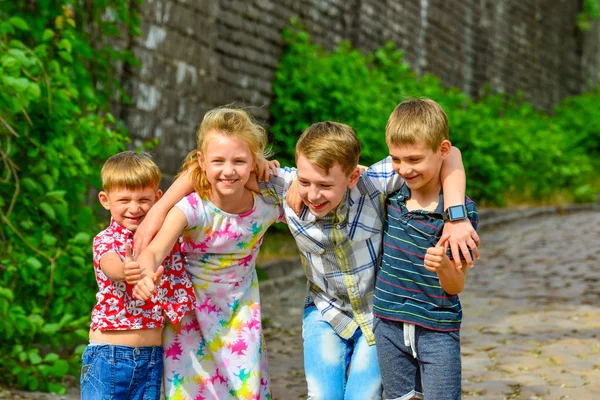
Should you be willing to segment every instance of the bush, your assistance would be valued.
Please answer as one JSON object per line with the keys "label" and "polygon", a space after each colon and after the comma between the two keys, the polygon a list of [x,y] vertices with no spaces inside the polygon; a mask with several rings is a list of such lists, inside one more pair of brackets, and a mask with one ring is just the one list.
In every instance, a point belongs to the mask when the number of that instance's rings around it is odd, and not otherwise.
{"label": "bush", "polygon": [[313,122],[331,120],[346,123],[355,129],[362,145],[361,164],[370,164],[387,156],[388,152],[385,142],[385,127],[388,117],[398,103],[407,97],[429,97],[440,103],[447,112],[450,123],[450,140],[461,149],[468,176],[468,194],[482,205],[504,205],[506,197],[518,202],[548,202],[558,197],[575,198],[590,198],[585,188],[592,180],[593,162],[599,152],[599,114],[596,110],[600,99],[599,91],[564,100],[552,117],[534,108],[520,97],[488,93],[475,101],[457,89],[443,87],[438,78],[431,75],[417,77],[403,59],[403,53],[390,44],[370,54],[363,54],[344,41],[331,53],[312,43],[304,29],[297,25],[284,31],[286,47],[275,74],[274,89],[275,97],[271,107],[272,129],[277,155],[283,162],[293,165],[295,143],[300,133]]}
{"label": "bush", "polygon": [[107,2],[58,1],[26,1],[4,2],[0,11],[0,181],[0,327],[0,383],[15,385],[26,389],[64,392],[63,379],[67,374],[79,375],[80,360],[75,348],[86,341],[96,286],[91,261],[91,238],[100,229],[94,211],[86,204],[90,186],[100,187],[99,169],[106,158],[123,149],[127,133],[108,111],[109,102],[120,99],[111,93],[119,93],[113,63],[118,62],[131,63],[130,53],[91,47],[91,35],[82,29],[75,19],[97,19],[113,11],[113,21],[103,21],[97,31],[106,37],[116,33],[116,24],[137,26],[128,1],[113,2],[110,11]]}

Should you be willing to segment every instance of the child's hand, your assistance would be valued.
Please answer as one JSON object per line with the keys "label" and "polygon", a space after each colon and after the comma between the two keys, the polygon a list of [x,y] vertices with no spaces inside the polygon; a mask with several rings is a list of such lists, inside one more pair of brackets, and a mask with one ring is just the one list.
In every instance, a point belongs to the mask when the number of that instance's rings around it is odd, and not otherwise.
{"label": "child's hand", "polygon": [[124,273],[125,281],[130,284],[136,284],[141,278],[141,269],[138,262],[133,260],[131,252],[131,247],[129,243],[125,243]]}
{"label": "child's hand", "polygon": [[133,292],[134,296],[135,297],[140,300],[145,301],[150,298],[162,276],[164,272],[164,268],[161,264],[157,270],[152,276],[146,276],[139,281],[136,285]]}
{"label": "child's hand", "polygon": [[449,245],[451,249],[452,258],[457,268],[461,268],[462,266],[460,255],[461,252],[469,268],[473,268],[474,264],[473,260],[469,252],[469,248],[473,252],[474,259],[479,259],[478,247],[480,243],[479,236],[468,219],[452,222],[448,221],[444,224],[443,233],[438,243],[444,243],[445,249]]}
{"label": "child's hand", "polygon": [[[447,258],[446,254],[445,243],[438,243],[436,247],[432,247],[428,248],[424,260],[424,268],[431,272],[438,273],[447,266],[444,262],[444,257]],[[447,261],[449,262],[449,258]]]}
{"label": "child's hand", "polygon": [[291,209],[299,216],[301,212],[303,204],[302,200],[299,194],[297,189],[298,183],[297,179],[294,180],[289,187],[286,196],[286,201]]}
{"label": "child's hand", "polygon": [[271,171],[275,177],[277,175],[277,170],[280,166],[280,163],[276,160],[266,160],[262,158],[257,158],[254,172],[256,172],[258,181],[261,182],[264,180],[265,182],[269,182],[270,176]]}

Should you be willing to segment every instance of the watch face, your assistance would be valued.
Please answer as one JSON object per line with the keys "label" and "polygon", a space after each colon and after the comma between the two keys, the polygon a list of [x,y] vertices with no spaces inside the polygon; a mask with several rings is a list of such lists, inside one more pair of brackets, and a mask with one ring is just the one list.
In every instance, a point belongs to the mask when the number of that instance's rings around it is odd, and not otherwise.
{"label": "watch face", "polygon": [[466,218],[465,209],[463,206],[453,206],[448,208],[449,219],[452,220],[462,219]]}

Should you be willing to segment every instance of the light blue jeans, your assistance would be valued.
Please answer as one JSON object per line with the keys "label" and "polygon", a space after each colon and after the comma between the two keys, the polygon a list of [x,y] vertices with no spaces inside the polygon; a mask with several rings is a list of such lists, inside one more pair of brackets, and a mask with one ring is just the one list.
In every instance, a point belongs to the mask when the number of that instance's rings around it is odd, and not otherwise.
{"label": "light blue jeans", "polygon": [[309,400],[380,400],[382,396],[382,386],[375,345],[369,346],[360,329],[357,329],[353,336],[347,340],[340,337],[326,320],[324,320],[316,306],[310,305],[304,309],[303,320],[304,360]]}

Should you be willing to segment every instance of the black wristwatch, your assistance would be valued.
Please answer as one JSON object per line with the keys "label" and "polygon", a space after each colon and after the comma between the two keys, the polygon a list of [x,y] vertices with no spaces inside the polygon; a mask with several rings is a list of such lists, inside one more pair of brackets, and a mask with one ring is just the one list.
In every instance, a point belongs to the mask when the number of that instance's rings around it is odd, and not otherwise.
{"label": "black wristwatch", "polygon": [[454,206],[450,206],[444,213],[444,219],[448,221],[457,221],[465,219],[467,219],[467,211],[465,206],[463,205],[456,205]]}

